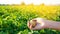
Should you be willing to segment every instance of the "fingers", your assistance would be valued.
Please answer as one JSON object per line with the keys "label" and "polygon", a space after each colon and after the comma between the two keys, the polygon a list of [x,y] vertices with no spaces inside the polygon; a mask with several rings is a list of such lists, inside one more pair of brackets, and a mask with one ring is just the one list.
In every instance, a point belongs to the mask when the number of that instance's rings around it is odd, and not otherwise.
{"label": "fingers", "polygon": [[30,22],[28,20],[27,25],[29,29],[30,26]]}
{"label": "fingers", "polygon": [[28,28],[31,29],[32,29],[32,26],[29,22],[28,24]]}
{"label": "fingers", "polygon": [[[35,30],[35,27],[32,26],[32,23],[31,25],[29,20],[27,23],[28,28],[32,30]],[[32,20],[36,22],[36,19],[32,19]]]}
{"label": "fingers", "polygon": [[29,28],[32,30],[32,26],[31,24]]}
{"label": "fingers", "polygon": [[37,22],[37,25],[33,28],[31,29],[34,30],[39,30],[40,28],[40,26]]}
{"label": "fingers", "polygon": [[29,29],[33,30],[32,29],[33,27],[32,26],[29,21],[28,21],[27,25]]}
{"label": "fingers", "polygon": [[31,24],[29,28],[32,30],[36,30],[36,28],[33,28]]}
{"label": "fingers", "polygon": [[27,25],[29,29],[33,30],[37,30],[37,28],[35,26],[34,29],[30,23],[29,21],[27,24]]}
{"label": "fingers", "polygon": [[34,28],[33,28],[31,24],[29,22],[28,24],[28,28],[31,30],[38,30],[42,28],[38,23]]}

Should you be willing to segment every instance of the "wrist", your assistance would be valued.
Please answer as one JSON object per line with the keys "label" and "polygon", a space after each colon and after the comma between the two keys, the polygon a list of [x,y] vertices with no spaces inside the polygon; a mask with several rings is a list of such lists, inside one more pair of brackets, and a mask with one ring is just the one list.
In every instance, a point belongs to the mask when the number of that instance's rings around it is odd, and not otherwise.
{"label": "wrist", "polygon": [[48,21],[47,24],[47,28],[56,29],[54,28],[58,27],[59,22],[53,21]]}
{"label": "wrist", "polygon": [[53,23],[51,21],[47,20],[45,22],[45,28],[53,28]]}

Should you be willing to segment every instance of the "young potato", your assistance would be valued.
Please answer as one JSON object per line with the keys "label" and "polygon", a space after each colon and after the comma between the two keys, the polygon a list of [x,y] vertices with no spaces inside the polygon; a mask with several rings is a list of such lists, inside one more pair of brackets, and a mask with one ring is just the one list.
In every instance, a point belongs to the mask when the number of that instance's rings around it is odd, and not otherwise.
{"label": "young potato", "polygon": [[37,24],[38,23],[43,25],[40,21],[44,22],[43,21],[43,18],[36,18],[32,20],[30,20],[30,24],[32,24],[33,29]]}
{"label": "young potato", "polygon": [[37,23],[37,20],[32,20],[31,19],[30,24],[32,24],[33,29],[36,25]]}

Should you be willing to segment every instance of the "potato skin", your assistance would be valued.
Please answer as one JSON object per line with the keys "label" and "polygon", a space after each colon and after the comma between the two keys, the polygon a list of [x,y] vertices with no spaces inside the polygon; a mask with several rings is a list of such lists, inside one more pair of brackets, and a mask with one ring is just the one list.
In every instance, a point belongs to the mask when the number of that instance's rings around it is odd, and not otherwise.
{"label": "potato skin", "polygon": [[32,20],[31,19],[30,24],[32,24],[33,29],[35,27],[37,23],[36,24],[36,20]]}

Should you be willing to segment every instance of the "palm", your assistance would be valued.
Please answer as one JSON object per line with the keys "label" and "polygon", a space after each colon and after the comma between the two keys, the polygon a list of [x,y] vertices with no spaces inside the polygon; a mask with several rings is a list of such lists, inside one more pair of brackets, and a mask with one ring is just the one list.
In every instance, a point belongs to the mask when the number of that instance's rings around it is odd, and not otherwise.
{"label": "palm", "polygon": [[38,24],[33,28],[31,29],[36,30],[44,28],[43,27],[40,23],[36,23]]}

